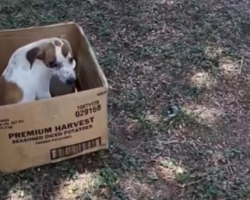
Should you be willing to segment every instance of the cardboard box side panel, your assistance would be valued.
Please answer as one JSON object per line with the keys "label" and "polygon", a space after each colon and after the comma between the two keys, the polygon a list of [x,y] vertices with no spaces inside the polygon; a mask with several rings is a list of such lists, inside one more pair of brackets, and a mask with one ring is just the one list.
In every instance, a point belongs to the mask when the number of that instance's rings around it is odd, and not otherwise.
{"label": "cardboard box side panel", "polygon": [[[68,152],[76,152],[71,155],[76,156],[82,154],[86,154],[90,149],[92,152],[92,146],[96,148],[107,143],[107,93],[104,87],[95,89],[51,99],[24,104],[9,106],[4,106],[0,111],[0,125],[1,129],[0,140],[0,169],[4,171],[18,171],[18,170],[41,165],[57,161],[59,159],[68,159]],[[93,146],[93,138],[95,145]],[[54,157],[52,158],[52,152]],[[98,141],[100,141],[97,146]]]}
{"label": "cardboard box side panel", "polygon": [[[108,83],[106,78],[97,60],[93,50],[88,39],[80,26],[76,24],[76,27],[78,27],[79,41],[80,46],[79,49],[77,59],[78,57],[78,67],[77,65],[79,75],[82,76],[80,77],[84,76],[87,78],[80,78],[80,84],[83,88],[81,89],[100,87],[102,86],[108,89]],[[89,80],[85,83],[84,80]],[[97,77],[99,77],[102,79],[97,79]]]}
{"label": "cardboard box side panel", "polygon": [[[43,109],[47,107],[50,107],[60,102],[64,102],[66,106],[67,105],[67,101],[71,101],[73,97],[80,96],[83,100],[83,102],[87,99],[94,95],[96,95],[100,93],[102,94],[106,94],[106,88],[102,87],[98,88],[97,88],[90,90],[84,91],[77,93],[73,93],[68,95],[64,95],[59,97],[55,97],[50,99],[45,99],[37,101],[26,103],[18,104],[14,104],[2,106],[0,106],[0,120],[5,118],[5,116],[15,117],[15,116],[19,117],[27,114],[34,111],[31,110],[34,108],[40,107],[38,108]],[[1,133],[0,136],[1,138]]]}
{"label": "cardboard box side panel", "polygon": [[0,62],[0,73],[1,75],[7,65],[9,59],[16,49],[31,42],[33,42],[37,40],[49,37],[54,37],[59,35],[64,34],[69,37],[69,40],[71,44],[72,42],[74,47],[76,43],[74,40],[76,40],[74,35],[70,35],[72,34],[72,29],[76,29],[76,26],[71,25],[67,25],[61,26],[63,25],[59,26],[52,26],[45,28],[46,27],[41,28],[41,27],[37,28],[37,27],[29,29],[20,29],[20,31],[1,31],[0,34],[0,41],[1,45],[0,52],[1,57]]}
{"label": "cardboard box side panel", "polygon": [[49,30],[61,28],[65,29],[65,27],[72,28],[70,27],[75,27],[75,25],[76,23],[72,21],[68,22],[66,22],[53,24],[41,26],[37,26],[22,28],[12,29],[8,29],[0,30],[0,34],[1,38],[4,38],[13,37],[13,35],[18,36],[27,35],[27,33],[38,32],[38,33],[43,29],[49,29]]}
{"label": "cardboard box side panel", "polygon": [[[63,159],[54,160],[48,163],[43,163],[43,165],[55,163],[59,163],[59,162],[71,159],[78,157],[82,155],[85,155],[91,153],[97,152],[101,150],[107,150],[108,148],[108,144],[104,144],[104,145],[96,147],[84,152],[85,153],[81,153],[67,157],[61,158]],[[0,171],[3,173],[7,174],[19,172],[27,169],[33,167],[38,167],[42,165],[38,163],[35,163],[31,166],[12,166],[11,168],[8,166],[0,166]]]}
{"label": "cardboard box side panel", "polygon": [[56,160],[51,161],[50,163],[55,163],[65,160],[77,157],[81,155],[85,155],[91,153],[101,150],[109,149],[108,148],[108,144],[107,142],[109,141],[104,141],[104,139],[102,145],[99,146],[86,151],[83,153],[79,153],[79,154],[67,157]]}

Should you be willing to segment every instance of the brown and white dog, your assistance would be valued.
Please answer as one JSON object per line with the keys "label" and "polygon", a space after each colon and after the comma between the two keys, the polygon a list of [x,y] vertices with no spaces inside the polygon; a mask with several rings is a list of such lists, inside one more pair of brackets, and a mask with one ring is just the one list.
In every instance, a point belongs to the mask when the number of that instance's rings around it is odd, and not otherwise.
{"label": "brown and white dog", "polygon": [[57,76],[62,82],[71,85],[75,84],[76,75],[74,70],[76,63],[73,57],[71,46],[64,36],[43,39],[33,42],[17,49],[12,55],[9,60],[9,62],[0,79],[0,105],[14,104],[35,101],[35,100],[51,98],[50,89],[50,81],[53,75]]}

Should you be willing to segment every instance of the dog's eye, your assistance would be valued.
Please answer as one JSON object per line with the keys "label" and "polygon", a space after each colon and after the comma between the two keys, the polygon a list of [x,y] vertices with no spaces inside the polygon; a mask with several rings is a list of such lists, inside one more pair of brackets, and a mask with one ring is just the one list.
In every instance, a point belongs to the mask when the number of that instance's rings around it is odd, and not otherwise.
{"label": "dog's eye", "polygon": [[52,61],[50,62],[49,63],[49,67],[51,68],[55,68],[60,67],[59,63],[55,62],[57,61]]}
{"label": "dog's eye", "polygon": [[70,59],[69,57],[69,62],[72,63],[74,59],[73,58],[72,56]]}

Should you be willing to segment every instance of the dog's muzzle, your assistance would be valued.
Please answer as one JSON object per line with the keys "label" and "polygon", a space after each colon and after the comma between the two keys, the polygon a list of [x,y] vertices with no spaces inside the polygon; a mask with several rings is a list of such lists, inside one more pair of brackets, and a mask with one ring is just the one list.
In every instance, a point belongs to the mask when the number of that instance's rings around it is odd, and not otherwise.
{"label": "dog's muzzle", "polygon": [[68,78],[66,81],[67,84],[70,85],[74,85],[75,84],[76,78],[74,77],[70,77],[72,78]]}

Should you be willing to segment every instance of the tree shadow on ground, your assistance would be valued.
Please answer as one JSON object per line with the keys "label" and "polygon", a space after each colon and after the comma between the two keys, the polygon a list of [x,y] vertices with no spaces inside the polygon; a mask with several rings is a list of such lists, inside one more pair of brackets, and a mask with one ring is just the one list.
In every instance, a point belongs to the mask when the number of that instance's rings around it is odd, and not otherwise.
{"label": "tree shadow on ground", "polygon": [[[13,175],[0,175],[0,196],[7,196],[9,191],[20,188],[33,199],[67,199],[86,198],[82,194],[89,194],[97,199],[237,199],[245,199],[249,193],[248,179],[249,154],[249,139],[246,133],[250,130],[248,112],[249,103],[247,89],[248,82],[247,78],[249,53],[249,37],[246,33],[249,25],[248,4],[244,1],[235,2],[225,0],[211,1],[196,0],[160,1],[110,1],[106,2],[86,1],[63,1],[59,4],[55,1],[23,1],[3,2],[0,8],[1,28],[12,28],[53,23],[63,20],[74,20],[80,23],[90,39],[111,85],[109,103],[111,142],[109,153],[99,153],[91,158],[87,156],[56,164],[29,170]],[[167,107],[169,103],[193,110],[200,107],[205,108],[207,116],[200,121],[198,115],[192,116],[184,113],[170,121],[166,120],[168,113]],[[216,80],[216,84],[209,88],[192,85],[191,78],[198,72],[208,74]],[[230,67],[236,63],[241,72],[231,77],[225,77],[221,70],[224,60],[230,60]],[[219,110],[222,114],[210,124],[211,115],[210,110]],[[29,199],[28,195],[18,199]]]}

